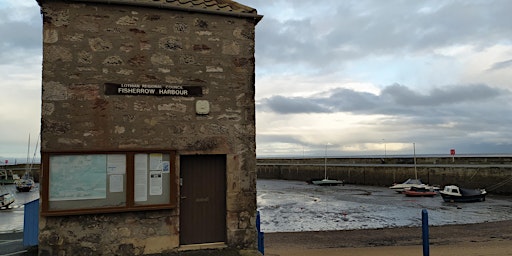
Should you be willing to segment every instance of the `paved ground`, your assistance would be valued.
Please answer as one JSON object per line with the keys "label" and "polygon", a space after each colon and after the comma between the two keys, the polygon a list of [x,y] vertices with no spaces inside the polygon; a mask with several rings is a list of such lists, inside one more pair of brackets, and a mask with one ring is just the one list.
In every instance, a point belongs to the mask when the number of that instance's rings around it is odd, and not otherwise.
{"label": "paved ground", "polygon": [[22,255],[37,255],[33,248],[27,248],[23,246],[23,233],[19,232],[14,233],[0,233],[0,256]]}

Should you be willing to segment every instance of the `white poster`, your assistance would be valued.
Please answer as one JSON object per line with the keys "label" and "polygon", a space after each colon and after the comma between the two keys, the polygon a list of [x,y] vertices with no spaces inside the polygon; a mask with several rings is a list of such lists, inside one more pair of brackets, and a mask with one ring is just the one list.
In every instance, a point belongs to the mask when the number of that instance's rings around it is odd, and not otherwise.
{"label": "white poster", "polygon": [[108,154],[107,157],[107,173],[110,174],[125,174],[126,172],[126,155],[122,154]]}
{"label": "white poster", "polygon": [[114,193],[115,192],[123,192],[123,175],[119,175],[115,174],[117,175],[110,175],[109,178],[110,176],[109,188],[110,192]]}
{"label": "white poster", "polygon": [[153,153],[151,154],[150,155],[150,170],[161,170],[162,168],[161,163],[162,165],[163,154],[159,153]]}
{"label": "white poster", "polygon": [[137,202],[144,202],[148,200],[147,191],[147,186],[148,164],[148,159],[147,154],[135,154],[135,161],[134,166],[135,170],[135,175],[134,200]]}
{"label": "white poster", "polygon": [[162,172],[160,171],[150,171],[150,195],[162,195]]}

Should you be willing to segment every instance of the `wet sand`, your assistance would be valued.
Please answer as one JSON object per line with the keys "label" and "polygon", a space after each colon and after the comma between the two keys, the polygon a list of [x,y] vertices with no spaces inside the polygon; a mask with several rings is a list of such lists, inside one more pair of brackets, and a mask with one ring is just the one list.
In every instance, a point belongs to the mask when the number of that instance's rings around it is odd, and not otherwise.
{"label": "wet sand", "polygon": [[397,193],[386,187],[379,187],[352,185],[329,187],[323,187],[311,185],[298,181],[274,180],[257,180],[258,208],[261,218],[261,230],[266,233],[283,232],[298,232],[340,230],[361,230],[385,228],[412,227],[421,227],[423,209],[428,210],[428,221],[431,226],[438,226],[458,224],[468,224],[512,220],[512,196],[488,195],[485,202],[465,203],[445,203],[439,195],[432,197],[409,197]]}

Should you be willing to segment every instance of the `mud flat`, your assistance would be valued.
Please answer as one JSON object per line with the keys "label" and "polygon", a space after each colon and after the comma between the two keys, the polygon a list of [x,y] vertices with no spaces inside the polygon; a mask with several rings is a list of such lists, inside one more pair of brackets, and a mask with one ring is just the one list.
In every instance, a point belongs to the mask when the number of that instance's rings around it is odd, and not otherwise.
{"label": "mud flat", "polygon": [[440,196],[420,198],[411,198],[397,193],[385,187],[359,186],[350,185],[331,187],[319,187],[298,181],[270,180],[258,179],[258,207],[261,217],[261,227],[265,234],[265,255],[274,256],[299,256],[303,255],[314,256],[377,255],[381,256],[422,255],[421,210],[426,209],[429,214],[429,247],[431,255],[470,256],[501,255],[512,255],[512,210],[512,197],[506,196],[489,195],[485,202],[467,203],[445,203]]}
{"label": "mud flat", "polygon": [[488,195],[485,202],[465,203],[445,203],[440,196],[428,197],[408,197],[397,193],[386,187],[361,186],[351,185],[328,187],[315,186],[299,181],[273,180],[266,180],[258,179],[257,184],[257,203],[261,218],[261,230],[266,233],[281,232],[289,232],[374,229],[408,227],[421,227],[421,210],[426,209],[429,216],[429,225],[438,226],[457,224],[469,224],[512,220],[512,196]]}

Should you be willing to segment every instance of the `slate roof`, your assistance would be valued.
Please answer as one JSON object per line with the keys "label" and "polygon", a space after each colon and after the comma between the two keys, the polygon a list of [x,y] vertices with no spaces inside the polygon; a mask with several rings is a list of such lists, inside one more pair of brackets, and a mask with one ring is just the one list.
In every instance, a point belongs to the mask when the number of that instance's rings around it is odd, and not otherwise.
{"label": "slate roof", "polygon": [[[257,10],[253,8],[236,2],[231,0],[70,0],[77,2],[91,2],[109,4],[114,4],[143,6],[174,9],[188,11],[205,12],[215,14],[234,16],[250,18],[254,18],[258,22],[263,16],[257,14]],[[35,0],[41,5],[46,1],[44,0]]]}

